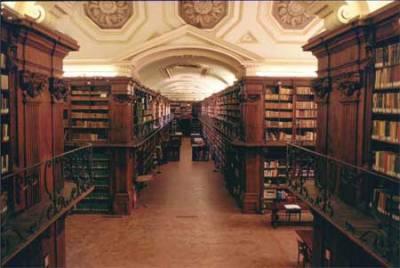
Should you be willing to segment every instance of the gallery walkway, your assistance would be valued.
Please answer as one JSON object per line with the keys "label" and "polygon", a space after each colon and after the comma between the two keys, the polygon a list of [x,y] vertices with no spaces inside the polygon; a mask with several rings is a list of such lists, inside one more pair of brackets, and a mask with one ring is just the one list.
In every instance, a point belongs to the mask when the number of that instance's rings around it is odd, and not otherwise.
{"label": "gallery walkway", "polygon": [[297,245],[294,228],[286,227],[273,229],[266,223],[264,215],[248,215],[242,214],[225,188],[222,176],[214,172],[212,162],[191,162],[190,139],[184,139],[181,149],[181,160],[163,165],[160,174],[142,191],[138,207],[131,216],[120,217],[100,215],[74,215],[67,218],[66,234],[67,244],[67,268],[112,267],[250,267],[296,267]]}

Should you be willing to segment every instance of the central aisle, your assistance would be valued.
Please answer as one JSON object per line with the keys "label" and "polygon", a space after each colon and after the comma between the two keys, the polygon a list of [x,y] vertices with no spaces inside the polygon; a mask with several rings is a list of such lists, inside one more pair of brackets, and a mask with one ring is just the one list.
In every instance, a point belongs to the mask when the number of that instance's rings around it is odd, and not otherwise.
{"label": "central aisle", "polygon": [[235,203],[225,188],[222,175],[214,172],[213,162],[192,162],[190,140],[183,139],[180,162],[171,162],[161,167],[161,172],[140,194],[138,207],[131,216],[120,217],[99,215],[74,215],[67,218],[66,234],[67,246],[67,267],[196,267],[296,267],[297,245],[294,228],[284,228],[273,229],[265,221],[265,216],[241,214]]}

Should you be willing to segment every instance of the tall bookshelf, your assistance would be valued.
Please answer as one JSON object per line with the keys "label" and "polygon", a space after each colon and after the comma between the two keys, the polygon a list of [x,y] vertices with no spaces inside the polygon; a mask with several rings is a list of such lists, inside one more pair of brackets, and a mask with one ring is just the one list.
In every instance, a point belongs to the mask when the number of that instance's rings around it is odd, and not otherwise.
{"label": "tall bookshelf", "polygon": [[[69,80],[71,91],[68,102],[65,106],[64,114],[65,142],[66,148],[69,149],[86,144],[90,143],[95,145],[108,143],[110,139],[111,124],[110,111],[111,83],[105,79],[99,78],[82,79],[78,78]],[[74,211],[80,213],[108,213],[111,211],[113,198],[112,193],[111,153],[107,150],[99,148],[94,150],[93,159],[93,173],[95,189],[92,193],[78,204]]]}
{"label": "tall bookshelf", "polygon": [[398,35],[393,38],[385,38],[381,40],[377,40],[374,57],[374,69],[372,73],[374,80],[372,94],[372,111],[371,118],[372,122],[371,139],[371,166],[373,170],[386,176],[392,179],[392,181],[381,181],[375,184],[371,194],[371,200],[370,205],[379,217],[390,217],[399,223],[400,219],[400,211],[399,207],[400,201],[399,181],[400,177],[400,76],[400,36]]}
{"label": "tall bookshelf", "polygon": [[1,171],[2,177],[12,171],[12,153],[10,133],[12,120],[11,119],[10,107],[11,99],[10,78],[11,76],[9,66],[7,66],[7,55],[6,57],[7,44],[2,41],[1,46],[0,62],[1,74],[1,132]]}
{"label": "tall bookshelf", "polygon": [[158,145],[157,141],[170,119],[170,104],[168,99],[135,81],[127,77],[82,77],[67,79],[72,88],[69,101],[65,106],[64,114],[65,136],[65,147],[74,147],[89,143],[94,144],[93,165],[93,173],[95,181],[95,190],[77,206],[75,212],[90,213],[96,212],[105,213],[130,214],[132,210],[133,196],[133,184],[138,176],[148,174],[153,170],[153,157]]}
{"label": "tall bookshelf", "polygon": [[244,212],[257,212],[266,208],[279,199],[281,190],[287,193],[287,183],[286,146],[288,142],[295,143],[313,148],[315,144],[316,112],[316,106],[310,86],[311,78],[247,77],[226,89],[207,98],[201,102],[201,119],[203,134],[210,146],[211,155],[214,160],[216,168],[224,173],[227,188],[238,201]]}
{"label": "tall bookshelf", "polygon": [[[398,56],[400,6],[397,0],[365,16],[354,20],[350,23],[322,33],[310,39],[303,49],[311,52],[318,58],[318,77],[313,84],[318,104],[318,134],[316,150],[320,154],[354,165],[358,168],[348,167],[337,176],[329,171],[331,162],[321,167],[317,161],[318,186],[322,186],[321,191],[327,191],[330,199],[344,207],[335,208],[334,215],[318,210],[318,204],[311,205],[314,210],[314,229],[312,267],[324,266],[325,252],[329,250],[332,257],[329,263],[333,266],[360,266],[399,267],[398,245],[399,225],[399,178],[396,171],[396,162],[399,151],[398,132],[399,115],[398,111],[399,77],[400,72]],[[321,182],[324,172],[328,173],[329,183],[324,185]],[[338,215],[349,215],[343,228],[342,218]],[[377,234],[373,239],[365,239],[370,234]],[[350,180],[346,173],[355,173]],[[309,198],[305,194],[300,193],[305,201]],[[364,171],[368,167],[372,173]]]}
{"label": "tall bookshelf", "polygon": [[284,79],[271,79],[266,79],[265,90],[265,147],[263,151],[264,159],[264,168],[263,193],[262,197],[263,209],[270,209],[274,202],[284,201],[292,194],[288,191],[287,172],[286,145],[288,142],[293,143],[313,149],[315,145],[317,121],[316,119],[317,111],[317,105],[314,99],[314,95],[310,85],[310,79]]}
{"label": "tall bookshelf", "polygon": [[106,143],[109,138],[110,121],[109,114],[109,101],[111,86],[109,85],[96,85],[96,81],[88,81],[84,84],[78,85],[71,85],[71,94],[69,108],[66,112],[65,122],[68,124],[65,126],[66,140],[69,142],[82,144],[83,143]]}

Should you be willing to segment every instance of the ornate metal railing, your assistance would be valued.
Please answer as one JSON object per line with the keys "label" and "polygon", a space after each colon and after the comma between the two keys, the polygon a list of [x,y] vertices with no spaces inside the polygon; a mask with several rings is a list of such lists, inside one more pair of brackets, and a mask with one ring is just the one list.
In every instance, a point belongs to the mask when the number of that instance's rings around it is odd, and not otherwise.
{"label": "ornate metal railing", "polygon": [[388,204],[394,204],[395,199],[400,195],[399,181],[364,168],[355,166],[339,160],[293,144],[288,144],[287,149],[289,188],[305,201],[316,211],[348,235],[355,242],[381,260],[396,266],[399,262],[400,243],[399,239],[399,224],[398,217],[399,207],[389,206],[385,213],[379,212],[374,197],[374,189],[383,189],[388,197]]}
{"label": "ornate metal railing", "polygon": [[2,197],[8,201],[3,200],[1,218],[1,265],[6,263],[34,239],[44,231],[54,222],[69,210],[88,194],[93,190],[92,167],[92,146],[85,146],[62,154],[51,159],[37,164],[33,166],[19,170],[12,174],[6,176],[1,179],[2,187]]}

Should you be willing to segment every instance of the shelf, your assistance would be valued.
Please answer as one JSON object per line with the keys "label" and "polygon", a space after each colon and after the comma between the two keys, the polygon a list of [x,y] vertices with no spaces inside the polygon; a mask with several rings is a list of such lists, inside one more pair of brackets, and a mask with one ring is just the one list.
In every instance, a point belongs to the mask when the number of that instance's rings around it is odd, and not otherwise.
{"label": "shelf", "polygon": [[400,142],[385,140],[373,137],[372,138],[373,141],[387,144],[396,146],[400,146]]}

